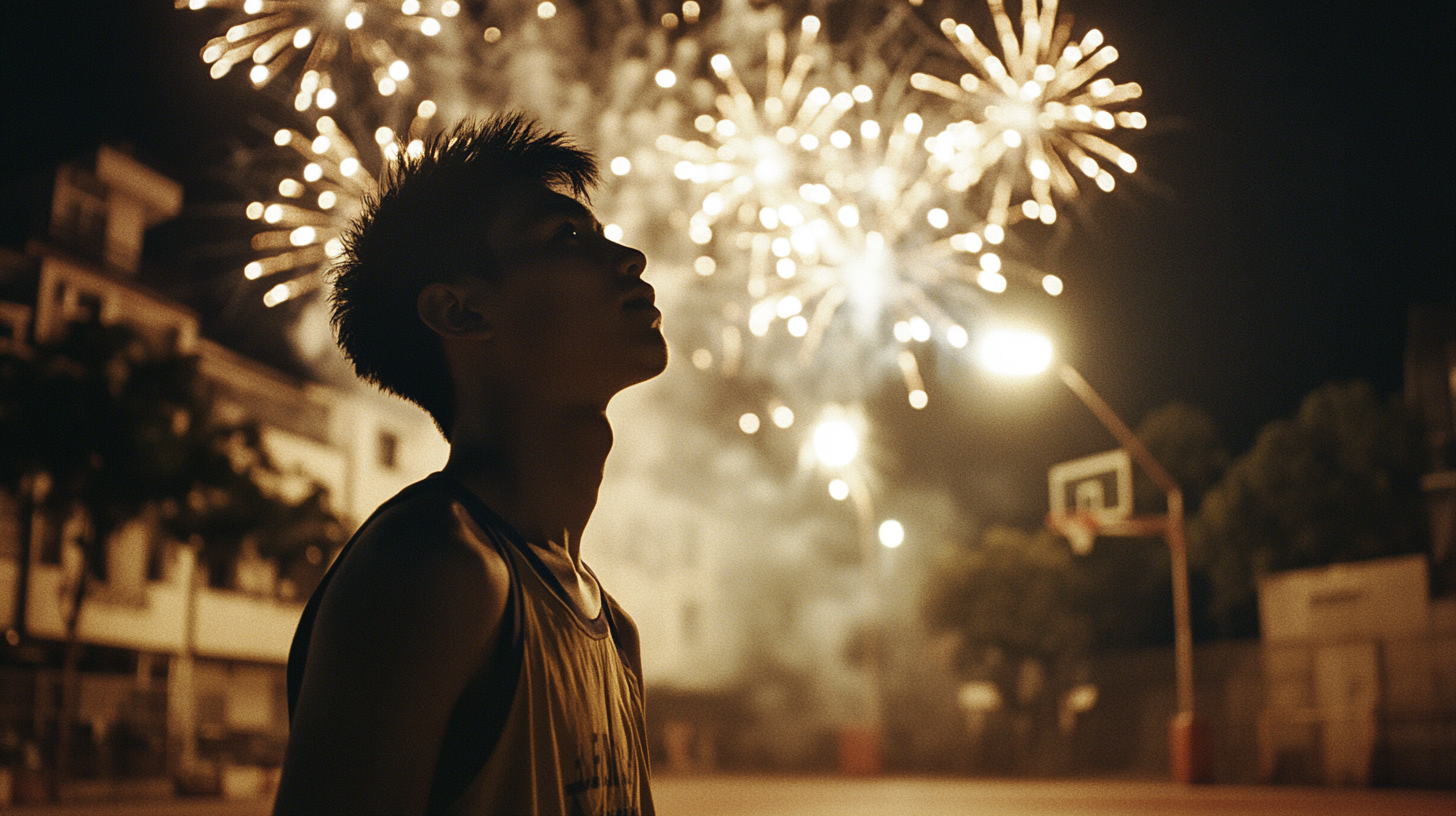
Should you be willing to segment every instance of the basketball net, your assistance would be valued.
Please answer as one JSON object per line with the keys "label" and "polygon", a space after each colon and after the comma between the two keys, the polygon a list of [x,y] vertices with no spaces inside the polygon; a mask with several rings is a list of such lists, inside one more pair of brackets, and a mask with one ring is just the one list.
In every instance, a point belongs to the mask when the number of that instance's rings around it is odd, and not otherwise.
{"label": "basketball net", "polygon": [[1100,526],[1091,512],[1083,510],[1063,515],[1051,514],[1048,518],[1048,526],[1067,538],[1073,552],[1078,555],[1087,555],[1092,549]]}

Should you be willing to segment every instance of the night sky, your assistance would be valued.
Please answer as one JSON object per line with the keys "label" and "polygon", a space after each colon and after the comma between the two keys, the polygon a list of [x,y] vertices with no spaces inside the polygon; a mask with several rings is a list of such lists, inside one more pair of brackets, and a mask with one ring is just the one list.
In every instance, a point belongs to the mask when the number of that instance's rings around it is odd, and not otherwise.
{"label": "night sky", "polygon": [[[1363,378],[1387,395],[1401,389],[1405,315],[1411,304],[1456,300],[1453,252],[1452,4],[1228,2],[1224,0],[1066,0],[1062,9],[1077,15],[1077,32],[1096,25],[1122,56],[1104,75],[1142,83],[1150,128],[1125,145],[1139,158],[1139,172],[1091,207],[1093,218],[1047,265],[1068,282],[1055,331],[1061,351],[1131,423],[1162,403],[1181,399],[1211,412],[1235,454],[1247,448],[1262,423],[1291,414],[1304,394],[1327,381]],[[232,81],[212,82],[196,54],[215,29],[214,17],[173,10],[171,2],[46,2],[8,3],[0,14],[0,191],[9,199],[47,179],[55,163],[87,155],[102,141],[131,143],[137,156],[186,183],[192,215],[207,214],[218,168],[249,123],[258,96]],[[1082,407],[1053,384],[1008,387],[970,376],[901,428],[911,449],[933,459],[938,435],[951,437],[970,470],[994,481],[995,462],[1019,449],[1032,452],[1008,489],[1024,485],[1049,462],[1113,446]],[[219,333],[246,336],[258,319],[230,304],[236,284],[207,279],[176,287],[180,297],[197,297]]]}

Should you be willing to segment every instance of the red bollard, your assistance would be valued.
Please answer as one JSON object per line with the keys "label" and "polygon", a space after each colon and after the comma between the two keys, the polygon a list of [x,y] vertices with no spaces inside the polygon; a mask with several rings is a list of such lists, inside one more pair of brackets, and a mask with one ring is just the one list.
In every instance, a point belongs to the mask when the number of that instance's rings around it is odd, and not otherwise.
{"label": "red bollard", "polygon": [[1190,712],[1180,712],[1174,715],[1169,727],[1169,747],[1170,769],[1173,780],[1181,784],[1196,784],[1212,782],[1212,761],[1210,740],[1206,724]]}
{"label": "red bollard", "polygon": [[838,738],[839,759],[841,772],[854,776],[872,776],[880,774],[882,770],[880,738],[879,728],[872,726],[845,726],[839,731]]}

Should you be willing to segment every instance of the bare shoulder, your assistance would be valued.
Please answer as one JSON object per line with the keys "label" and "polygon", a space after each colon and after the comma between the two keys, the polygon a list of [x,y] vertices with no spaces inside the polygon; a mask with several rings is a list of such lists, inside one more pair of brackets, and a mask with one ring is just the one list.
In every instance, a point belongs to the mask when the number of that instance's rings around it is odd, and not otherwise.
{"label": "bare shoulder", "polygon": [[407,613],[417,605],[429,609],[443,605],[459,611],[458,616],[473,618],[502,603],[510,582],[506,564],[486,534],[459,503],[439,494],[423,493],[400,502],[381,513],[357,537],[345,562],[341,563],[320,607],[320,624],[331,613],[361,605],[368,608],[397,607],[390,611]]}
{"label": "bare shoulder", "polygon": [[466,685],[494,656],[511,583],[507,566],[486,535],[457,501],[423,490],[383,511],[360,533],[336,571],[318,607],[292,727],[277,812],[359,812],[359,805],[403,814],[423,810],[441,739],[455,704]]}

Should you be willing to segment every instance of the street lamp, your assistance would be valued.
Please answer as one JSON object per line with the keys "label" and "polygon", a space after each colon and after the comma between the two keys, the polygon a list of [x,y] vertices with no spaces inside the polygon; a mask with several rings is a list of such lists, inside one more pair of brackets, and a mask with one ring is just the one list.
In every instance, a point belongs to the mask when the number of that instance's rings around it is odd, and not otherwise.
{"label": "street lamp", "polygon": [[[1188,783],[1209,781],[1207,734],[1195,715],[1192,642],[1183,498],[1180,487],[1127,426],[1075,368],[1064,362],[1058,364],[1058,376],[1140,464],[1166,496],[1168,509],[1165,516],[1132,518],[1123,522],[1101,526],[1104,533],[1136,536],[1162,534],[1169,547],[1174,601],[1176,678],[1178,710],[1169,729],[1170,765],[1175,782]],[[989,332],[980,343],[981,362],[993,372],[1015,376],[1032,376],[1047,370],[1054,357],[1051,341],[1036,332],[1000,330]]]}

